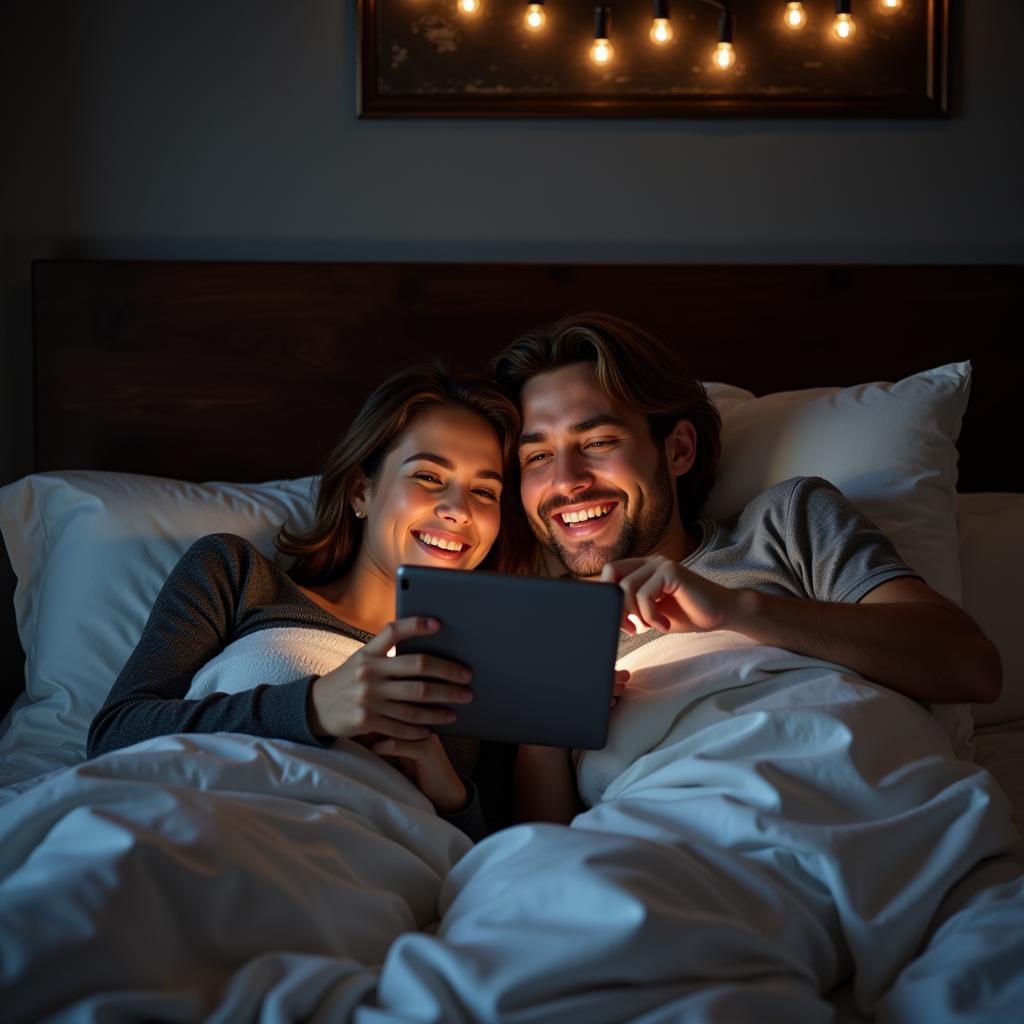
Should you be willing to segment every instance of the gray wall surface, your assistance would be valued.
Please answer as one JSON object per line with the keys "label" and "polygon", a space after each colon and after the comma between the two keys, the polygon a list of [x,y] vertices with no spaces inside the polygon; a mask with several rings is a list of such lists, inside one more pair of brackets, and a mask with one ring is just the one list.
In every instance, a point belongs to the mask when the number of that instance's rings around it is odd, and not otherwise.
{"label": "gray wall surface", "polygon": [[434,260],[1024,262],[1023,5],[1015,0],[962,0],[954,6],[953,117],[947,121],[763,120],[357,121],[355,114],[355,0],[7,0],[0,11],[0,109],[2,116],[0,290],[0,484],[32,470],[30,261],[56,257]]}

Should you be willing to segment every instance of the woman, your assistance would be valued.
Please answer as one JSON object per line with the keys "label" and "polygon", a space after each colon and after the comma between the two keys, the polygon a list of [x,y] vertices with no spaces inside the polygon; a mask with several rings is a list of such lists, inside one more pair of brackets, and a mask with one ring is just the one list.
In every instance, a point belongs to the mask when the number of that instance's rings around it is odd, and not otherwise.
{"label": "woman", "polygon": [[463,569],[488,568],[516,572],[525,566],[527,546],[512,488],[503,487],[517,441],[519,420],[514,405],[490,385],[453,378],[436,364],[396,374],[374,391],[324,465],[312,527],[307,532],[282,528],[275,544],[294,561],[287,574],[261,555],[247,540],[228,534],[201,538],[181,559],[161,591],[142,636],[90,728],[89,756],[169,733],[229,731],[323,745],[354,738],[382,756],[393,757],[443,815],[475,838],[484,831],[479,801],[468,777],[479,760],[479,744],[439,739],[429,726],[457,720],[457,712],[443,708],[473,699],[466,667],[434,657],[390,654],[400,641],[438,629],[437,620],[393,619],[396,567],[404,563]]}

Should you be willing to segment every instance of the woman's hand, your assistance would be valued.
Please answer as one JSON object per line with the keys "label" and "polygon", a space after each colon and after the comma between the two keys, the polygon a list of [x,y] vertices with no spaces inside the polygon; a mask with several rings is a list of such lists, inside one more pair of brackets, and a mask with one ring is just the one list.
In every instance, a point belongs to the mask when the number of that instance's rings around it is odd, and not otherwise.
{"label": "woman's hand", "polygon": [[316,735],[349,738],[369,734],[409,741],[423,740],[432,735],[428,726],[453,722],[458,716],[448,708],[428,706],[438,704],[463,704],[473,698],[467,685],[472,675],[466,667],[447,660],[424,654],[411,654],[388,657],[388,651],[397,644],[410,638],[436,632],[440,625],[436,620],[424,618],[406,618],[389,623],[377,636],[336,669],[315,680],[310,690],[308,712],[311,729]]}
{"label": "woman's hand", "polygon": [[462,809],[467,801],[466,788],[453,767],[438,736],[432,733],[425,738],[418,740],[403,740],[388,738],[378,740],[370,746],[371,751],[383,757],[394,757],[398,759],[404,772],[430,800],[438,812],[450,814]]}
{"label": "woman's hand", "polygon": [[643,624],[663,632],[700,632],[726,628],[734,614],[739,592],[721,586],[662,556],[626,559],[606,564],[600,577],[602,581],[618,583],[624,594],[622,628],[630,634],[636,634],[636,625],[628,616],[634,616]]}

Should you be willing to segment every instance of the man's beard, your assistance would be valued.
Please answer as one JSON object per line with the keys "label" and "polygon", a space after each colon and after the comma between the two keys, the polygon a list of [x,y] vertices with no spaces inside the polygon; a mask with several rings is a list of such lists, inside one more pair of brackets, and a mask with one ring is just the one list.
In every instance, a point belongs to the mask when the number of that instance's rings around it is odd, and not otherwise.
{"label": "man's beard", "polygon": [[[606,563],[626,558],[644,556],[653,549],[664,534],[673,514],[672,479],[668,471],[667,462],[663,456],[659,461],[657,475],[651,492],[649,508],[642,495],[638,497],[635,514],[631,514],[625,492],[607,489],[578,496],[572,500],[549,503],[542,512],[540,524],[530,516],[530,525],[535,535],[574,577],[598,576]],[[560,507],[615,500],[623,508],[623,521],[619,534],[609,546],[601,547],[597,541],[583,540],[571,550],[565,545],[551,514]]]}

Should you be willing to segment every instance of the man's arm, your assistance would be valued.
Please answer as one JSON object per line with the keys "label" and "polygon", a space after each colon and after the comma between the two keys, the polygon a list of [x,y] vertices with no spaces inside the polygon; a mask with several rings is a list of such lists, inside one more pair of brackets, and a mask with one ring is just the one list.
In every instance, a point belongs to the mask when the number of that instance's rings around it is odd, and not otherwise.
{"label": "man's arm", "polygon": [[881,584],[855,605],[778,597],[752,591],[738,591],[729,628],[762,642],[838,663],[866,678],[888,686],[908,696],[930,703],[993,702],[1000,696],[1002,669],[999,653],[967,614],[916,578],[901,578]]}
{"label": "man's arm", "polygon": [[576,815],[585,809],[576,789],[575,773],[571,760],[571,749],[525,745],[519,747],[514,768],[514,785],[516,797],[516,816],[519,821],[539,821],[569,824]]}
{"label": "man's arm", "polygon": [[[969,616],[919,580],[904,577],[883,583],[854,604],[775,596],[748,589],[729,590],[665,558],[657,558],[623,560],[606,566],[601,579],[620,583],[625,593],[624,615],[635,614],[646,624],[663,632],[733,630],[762,643],[842,664],[861,676],[928,703],[993,702],[1000,694],[1002,670],[998,652]],[[624,628],[632,633],[633,627],[624,619]]]}

